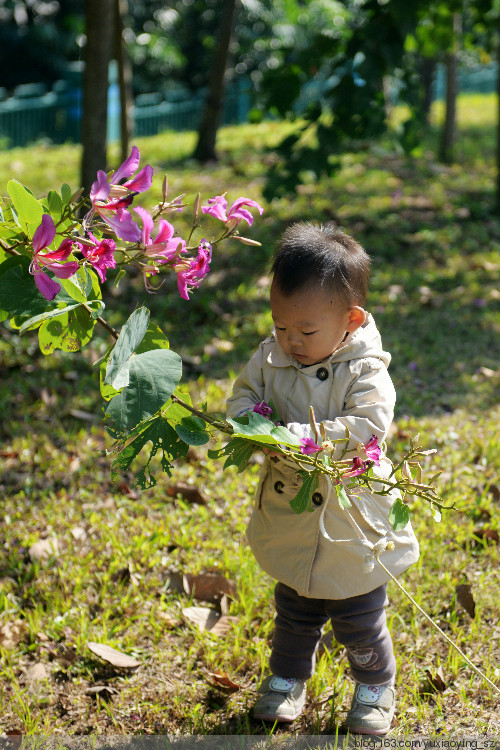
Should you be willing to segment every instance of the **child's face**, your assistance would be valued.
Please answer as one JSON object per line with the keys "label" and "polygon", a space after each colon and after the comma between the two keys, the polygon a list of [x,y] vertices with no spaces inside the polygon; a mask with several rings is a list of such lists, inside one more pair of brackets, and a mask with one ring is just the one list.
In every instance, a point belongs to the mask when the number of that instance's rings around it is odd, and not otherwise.
{"label": "child's face", "polygon": [[347,332],[355,331],[364,321],[365,313],[360,307],[343,308],[321,287],[310,287],[285,297],[273,282],[270,297],[271,311],[276,330],[277,339],[283,350],[303,365],[311,365],[319,362],[330,356],[341,344]]}

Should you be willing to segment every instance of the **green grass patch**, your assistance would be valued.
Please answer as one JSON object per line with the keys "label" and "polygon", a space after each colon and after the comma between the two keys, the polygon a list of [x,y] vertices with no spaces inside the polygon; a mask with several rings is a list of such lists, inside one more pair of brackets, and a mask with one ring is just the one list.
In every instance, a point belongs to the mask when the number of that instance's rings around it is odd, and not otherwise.
{"label": "green grass patch", "polygon": [[[91,734],[262,734],[272,731],[250,717],[256,687],[266,670],[273,625],[273,582],[259,570],[245,542],[245,528],[260,467],[255,463],[242,475],[222,471],[202,447],[190,450],[187,461],[151,490],[137,494],[128,475],[111,482],[95,371],[91,365],[108,343],[98,337],[82,355],[40,355],[34,335],[22,337],[0,324],[1,405],[0,700],[3,732]],[[443,471],[440,484],[444,501],[459,507],[436,524],[427,508],[416,505],[412,510],[422,558],[402,579],[414,598],[493,681],[500,684],[498,634],[500,454],[498,448],[500,295],[498,290],[500,223],[493,211],[495,97],[460,97],[457,164],[445,168],[435,160],[436,124],[430,131],[419,158],[403,156],[390,139],[345,153],[339,173],[301,188],[294,199],[273,199],[250,232],[262,245],[261,249],[231,243],[216,252],[211,273],[189,303],[178,299],[173,279],[144,302],[184,359],[186,388],[216,411],[222,409],[234,376],[272,324],[268,308],[269,262],[278,235],[291,220],[336,221],[365,244],[373,260],[370,305],[392,357],[391,372],[398,394],[397,414],[390,440],[391,455],[400,456],[411,435],[419,431],[425,447],[438,447],[438,454],[426,458],[428,472]],[[498,734],[499,700],[391,583],[389,616],[398,662],[398,707],[394,735]],[[244,194],[260,202],[273,147],[290,125],[266,123],[221,130],[219,142],[220,162],[204,169],[189,159],[195,135],[168,133],[137,141],[144,161],[154,164],[158,196],[164,172],[168,172],[171,194],[202,192],[204,199],[227,190],[230,201]],[[350,703],[351,685],[344,652],[326,631],[315,674],[308,686],[308,709],[294,725],[277,733],[335,734]],[[0,172],[1,193],[12,176],[40,195],[63,182],[78,187],[79,147],[40,147],[4,152]],[[112,325],[121,325],[138,300],[146,300],[140,278],[131,278],[117,290],[109,283],[106,290],[107,315]],[[189,585],[190,575],[223,575],[230,583],[230,596],[199,602]],[[98,641],[139,659],[141,666],[131,672],[101,660],[87,646]],[[220,621],[220,632],[201,631],[186,613],[192,607],[208,607]],[[469,583],[476,607],[473,619],[459,604],[456,586]],[[238,688],[222,688],[214,675],[225,672]],[[438,669],[445,689],[436,688]],[[114,146],[110,152],[114,164],[119,160]],[[433,123],[443,115],[436,107]]]}

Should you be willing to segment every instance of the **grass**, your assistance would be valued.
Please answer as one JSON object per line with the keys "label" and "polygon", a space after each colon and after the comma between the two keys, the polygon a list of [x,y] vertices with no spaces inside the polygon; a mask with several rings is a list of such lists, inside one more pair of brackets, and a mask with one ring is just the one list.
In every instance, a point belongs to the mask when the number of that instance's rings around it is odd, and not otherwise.
{"label": "grass", "polygon": [[[138,495],[127,476],[111,482],[95,375],[90,365],[107,342],[98,337],[83,356],[40,356],[35,336],[18,337],[3,323],[0,329],[1,467],[2,522],[0,528],[0,725],[3,732],[62,734],[266,734],[272,729],[252,720],[249,710],[267,663],[272,626],[272,581],[258,569],[243,538],[259,467],[256,463],[243,475],[223,471],[200,447],[190,451],[189,460],[151,490]],[[370,304],[392,357],[391,371],[398,393],[398,407],[390,443],[391,455],[400,455],[411,434],[419,432],[426,447],[437,447],[426,468],[441,471],[442,499],[460,507],[437,524],[424,506],[414,506],[412,516],[423,554],[402,580],[415,599],[493,681],[500,685],[498,632],[499,627],[498,504],[500,498],[498,334],[500,330],[499,279],[500,222],[493,211],[495,97],[461,97],[457,163],[447,168],[434,162],[436,134],[432,131],[418,158],[400,154],[390,139],[344,155],[341,170],[332,178],[304,185],[294,200],[273,200],[250,233],[263,248],[230,245],[216,253],[212,273],[189,304],[178,300],[171,283],[145,302],[184,358],[186,387],[214,409],[222,409],[233,376],[271,324],[267,304],[269,256],[279,231],[292,219],[337,220],[364,243],[374,260]],[[395,736],[499,734],[499,700],[391,583],[389,618],[398,660],[398,709],[393,731]],[[167,134],[137,141],[144,160],[156,166],[155,185],[159,193],[163,171],[168,171],[172,193],[202,191],[205,197],[227,190],[230,200],[244,194],[261,201],[266,165],[286,126],[266,123],[221,130],[219,164],[202,169],[188,158],[194,143],[194,134]],[[327,631],[315,674],[308,686],[308,709],[292,727],[276,730],[277,734],[335,734],[350,702],[351,684],[343,651]],[[77,187],[79,148],[42,146],[5,152],[0,167],[0,186],[13,175],[39,195],[65,181]],[[183,591],[178,575],[217,572],[236,584],[230,599],[208,604]],[[108,319],[118,326],[143,296],[138,279],[131,279],[119,294],[107,289]],[[190,606],[209,607],[230,617],[224,635],[200,631],[182,612]],[[134,672],[116,668],[92,654],[88,642],[105,643],[142,661]],[[476,609],[473,619],[457,602],[456,585],[470,583]],[[232,692],[214,683],[216,671],[224,672],[240,687]],[[181,496],[182,485],[200,490],[203,503],[192,504]],[[46,559],[33,559],[33,543],[52,540]],[[31,680],[31,666],[43,664],[42,680]],[[445,683],[436,689],[438,668]]]}

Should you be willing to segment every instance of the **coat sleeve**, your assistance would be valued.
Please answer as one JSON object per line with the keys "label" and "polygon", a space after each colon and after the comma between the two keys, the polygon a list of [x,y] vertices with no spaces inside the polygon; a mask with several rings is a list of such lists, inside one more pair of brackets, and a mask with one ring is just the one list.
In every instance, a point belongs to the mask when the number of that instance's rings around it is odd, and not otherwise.
{"label": "coat sleeve", "polygon": [[264,399],[263,364],[263,345],[261,344],[242,371],[234,383],[232,393],[226,403],[226,411],[228,416],[233,417],[239,416],[248,410],[252,410],[254,405],[260,402]]}
{"label": "coat sleeve", "polygon": [[[325,427],[327,438],[334,440],[344,438],[348,427],[350,435],[349,449],[355,449],[358,443],[366,444],[374,434],[381,441],[385,439],[392,422],[396,397],[394,386],[384,363],[376,358],[367,358],[349,362],[350,379],[347,386],[342,413],[336,419],[322,421]],[[311,425],[294,422],[287,425],[291,432],[301,437],[315,438]]]}

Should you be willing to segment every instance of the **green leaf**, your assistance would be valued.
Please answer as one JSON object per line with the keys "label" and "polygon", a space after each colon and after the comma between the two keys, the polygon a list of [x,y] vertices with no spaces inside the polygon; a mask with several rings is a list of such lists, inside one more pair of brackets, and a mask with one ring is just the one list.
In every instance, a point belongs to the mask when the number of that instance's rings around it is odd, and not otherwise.
{"label": "green leaf", "polygon": [[142,490],[153,486],[157,483],[150,470],[150,465],[153,458],[160,450],[162,454],[161,462],[162,470],[171,476],[172,460],[186,457],[189,446],[181,440],[173,429],[163,417],[158,417],[147,424],[144,430],[140,433],[121,450],[111,467],[112,477],[116,477],[118,472],[128,470],[134,460],[148,443],[152,443],[148,459],[145,465],[136,475],[138,485]]}
{"label": "green leaf", "polygon": [[62,200],[60,195],[56,191],[50,190],[47,197],[47,206],[51,214],[60,216],[62,212]]}
{"label": "green leaf", "polygon": [[300,446],[300,439],[295,436],[284,427],[276,427],[272,422],[261,415],[254,412],[249,412],[244,418],[228,419],[234,430],[234,436],[250,439],[254,442],[275,445],[284,445],[295,447]]}
{"label": "green leaf", "polygon": [[31,192],[16,180],[10,180],[7,185],[7,189],[10,197],[15,208],[21,225],[25,225],[27,230],[28,235],[32,238],[35,230],[41,224],[43,213],[43,207]]}
{"label": "green leaf", "polygon": [[290,502],[290,506],[294,513],[300,514],[305,511],[310,505],[312,496],[318,485],[318,478],[317,474],[304,471],[297,472],[302,476],[303,480],[302,486],[297,494]]}
{"label": "green leaf", "polygon": [[169,343],[168,339],[163,332],[160,327],[153,323],[149,323],[149,324],[143,339],[139,345],[135,350],[137,354],[156,349],[169,349]]}
{"label": "green leaf", "polygon": [[243,471],[247,465],[250,458],[256,449],[255,445],[245,439],[239,438],[234,438],[222,449],[222,455],[226,455],[227,458],[223,466],[224,470],[233,465],[237,467],[239,474]]}
{"label": "green leaf", "polygon": [[62,315],[79,306],[77,305],[73,305],[60,309],[57,308],[53,310],[47,311],[39,315],[32,317],[23,323],[19,330],[20,336],[27,331],[37,328],[42,323],[46,320]]}
{"label": "green leaf", "polygon": [[193,445],[197,446],[206,444],[209,441],[210,437],[205,428],[205,423],[199,418],[193,415],[188,417],[184,417],[179,424],[176,424],[174,429],[182,440],[189,445]]}
{"label": "green leaf", "polygon": [[398,498],[392,506],[389,512],[389,521],[396,532],[402,531],[408,523],[410,518],[410,511],[407,505],[403,502],[401,498]]}
{"label": "green leaf", "polygon": [[74,275],[67,279],[59,279],[59,282],[69,297],[76,302],[83,303],[87,302],[88,295],[92,289],[92,283],[84,268],[79,268],[77,272]]}
{"label": "green leaf", "polygon": [[54,306],[41,295],[34,282],[33,276],[29,273],[30,259],[24,256],[12,257],[0,264],[0,309],[8,312],[11,317],[20,317],[24,319],[37,315]]}
{"label": "green leaf", "polygon": [[340,484],[336,485],[336,490],[339,504],[342,509],[347,509],[351,507],[351,503],[347,494],[345,488],[341,482]]}
{"label": "green leaf", "polygon": [[133,355],[145,336],[148,328],[150,314],[148,308],[142,307],[134,311],[125,324],[122,329],[108,361],[106,375],[105,383],[111,385],[117,390],[127,386],[129,382],[129,371]]}
{"label": "green leaf", "polygon": [[74,352],[79,350],[91,340],[95,325],[95,321],[81,305],[67,313],[43,322],[39,329],[39,345],[42,352],[46,355],[51,354],[56,348],[68,352]]}
{"label": "green leaf", "polygon": [[73,194],[73,193],[70,186],[66,183],[64,183],[61,188],[61,192],[62,200],[64,204],[68,204],[70,201]]}
{"label": "green leaf", "polygon": [[129,370],[129,385],[110,401],[105,413],[114,423],[114,428],[122,431],[126,431],[153,415],[162,407],[172,394],[182,375],[182,361],[178,354],[169,350],[154,350],[130,357]]}

